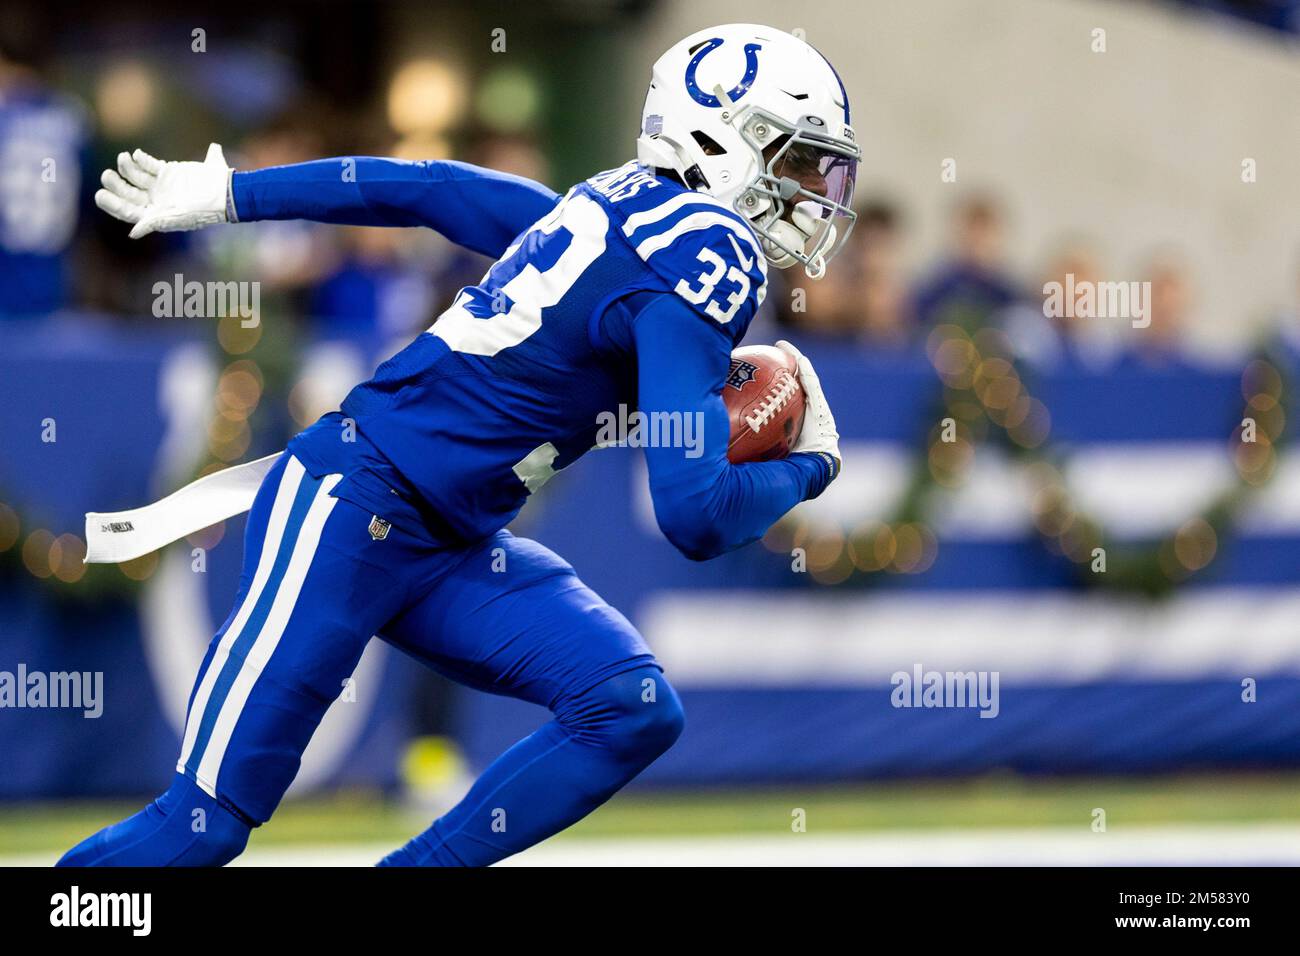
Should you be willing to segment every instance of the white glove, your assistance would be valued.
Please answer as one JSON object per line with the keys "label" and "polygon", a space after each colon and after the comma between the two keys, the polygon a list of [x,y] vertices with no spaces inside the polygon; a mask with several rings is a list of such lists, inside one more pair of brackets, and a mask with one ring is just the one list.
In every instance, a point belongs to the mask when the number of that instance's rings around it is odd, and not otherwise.
{"label": "white glove", "polygon": [[775,346],[795,358],[798,368],[798,377],[805,394],[806,411],[802,429],[791,452],[810,452],[829,457],[832,478],[838,476],[842,466],[838,432],[833,415],[826,400],[818,377],[809,360],[790,342],[781,339]]}
{"label": "white glove", "polygon": [[212,143],[203,162],[167,162],[159,160],[138,149],[133,154],[119,153],[117,170],[106,169],[100,178],[104,188],[97,191],[94,198],[98,207],[118,219],[134,224],[129,238],[136,239],[153,232],[188,231],[227,221],[227,197],[232,170],[227,166],[220,144]]}

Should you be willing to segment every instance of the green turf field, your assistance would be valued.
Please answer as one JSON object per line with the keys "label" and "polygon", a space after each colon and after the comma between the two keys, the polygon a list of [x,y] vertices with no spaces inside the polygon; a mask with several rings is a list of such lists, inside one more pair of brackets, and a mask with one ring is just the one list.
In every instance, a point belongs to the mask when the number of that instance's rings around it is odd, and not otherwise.
{"label": "green turf field", "polygon": [[[793,809],[805,809],[809,828],[819,831],[873,831],[897,829],[1087,826],[1095,807],[1105,809],[1108,829],[1164,823],[1300,822],[1300,774],[1241,774],[1220,776],[1175,776],[1152,778],[1049,778],[1034,780],[1008,775],[957,782],[875,784],[829,788],[787,788],[740,791],[635,792],[619,796],[560,838],[789,833]],[[254,832],[250,848],[284,845],[387,842],[397,845],[427,825],[427,819],[405,807],[364,794],[342,794],[326,799],[286,802],[269,825]],[[140,808],[139,801],[112,803],[0,804],[0,856],[47,852],[69,847],[91,832]]]}

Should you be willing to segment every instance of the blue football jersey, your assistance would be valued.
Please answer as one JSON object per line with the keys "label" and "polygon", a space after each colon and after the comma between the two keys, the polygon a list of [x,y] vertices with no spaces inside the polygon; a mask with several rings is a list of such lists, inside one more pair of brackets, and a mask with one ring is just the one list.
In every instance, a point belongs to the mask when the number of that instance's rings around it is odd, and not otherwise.
{"label": "blue football jersey", "polygon": [[[738,344],[766,293],[766,263],[757,236],[742,217],[708,195],[695,192],[634,162],[598,175],[572,188],[544,217],[518,236],[477,285],[466,287],[430,329],[379,368],[373,378],[353,389],[338,413],[298,437],[289,447],[307,463],[333,458],[323,443],[336,443],[339,420],[350,420],[375,452],[366,472],[382,473],[394,492],[417,503],[423,520],[441,536],[475,541],[507,525],[537,487],[596,445],[601,413],[637,405],[637,376],[631,323],[646,295],[675,295]],[[335,491],[346,498],[350,476]]]}
{"label": "blue football jersey", "polygon": [[87,162],[88,130],[84,114],[75,101],[34,88],[20,88],[0,95],[0,168],[5,171],[0,177],[0,317],[44,314],[64,306],[67,297],[69,252],[77,225],[80,207],[87,198],[82,167]]}

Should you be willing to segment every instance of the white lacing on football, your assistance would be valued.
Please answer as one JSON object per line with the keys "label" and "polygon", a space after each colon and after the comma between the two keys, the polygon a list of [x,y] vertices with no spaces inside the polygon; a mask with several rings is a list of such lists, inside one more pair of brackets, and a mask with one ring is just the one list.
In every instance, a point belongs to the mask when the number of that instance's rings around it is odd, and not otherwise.
{"label": "white lacing on football", "polygon": [[788,404],[800,388],[798,381],[792,376],[783,376],[779,382],[773,384],[767,395],[755,408],[753,412],[745,417],[745,422],[756,435],[769,421]]}

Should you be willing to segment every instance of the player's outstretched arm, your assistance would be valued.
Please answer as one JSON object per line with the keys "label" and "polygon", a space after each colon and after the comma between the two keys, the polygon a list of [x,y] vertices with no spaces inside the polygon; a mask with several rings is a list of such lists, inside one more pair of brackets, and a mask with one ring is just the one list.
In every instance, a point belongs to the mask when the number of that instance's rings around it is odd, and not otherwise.
{"label": "player's outstretched arm", "polygon": [[407,161],[375,157],[343,157],[233,174],[231,189],[233,204],[240,221],[279,219],[304,219],[335,224],[432,228],[457,245],[497,258],[519,234],[552,210],[559,196],[547,187],[528,179],[460,162],[433,160]]}
{"label": "player's outstretched arm", "polygon": [[303,219],[336,224],[378,226],[421,226],[435,229],[453,242],[485,255],[499,256],[519,233],[551,210],[558,196],[546,187],[526,179],[457,162],[428,160],[413,162],[372,157],[345,157],[237,173],[226,164],[220,145],[212,144],[203,163],[161,161],[140,150],[119,155],[116,170],[106,170],[95,198],[100,208],[117,218],[133,224],[132,239],[157,231],[187,231],[222,222]]}
{"label": "player's outstretched arm", "polygon": [[691,415],[702,424],[702,444],[689,448],[646,448],[651,492],[657,520],[666,537],[689,558],[704,561],[757,539],[796,503],[819,495],[838,472],[838,457],[804,450],[777,461],[733,465],[726,459],[730,422],[720,393],[730,362],[731,341],[720,326],[704,320],[676,297],[663,295],[635,318],[640,411],[649,417],[656,412]]}

